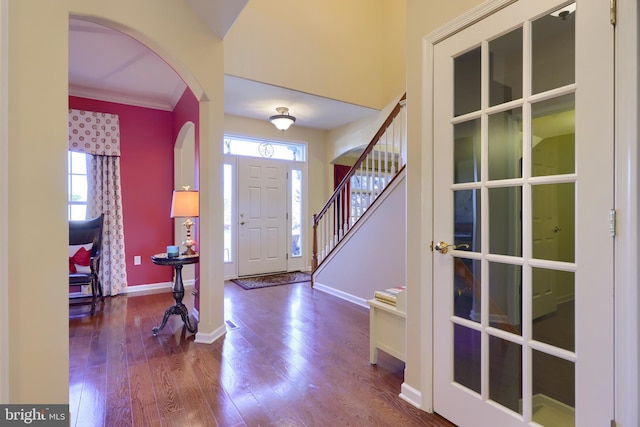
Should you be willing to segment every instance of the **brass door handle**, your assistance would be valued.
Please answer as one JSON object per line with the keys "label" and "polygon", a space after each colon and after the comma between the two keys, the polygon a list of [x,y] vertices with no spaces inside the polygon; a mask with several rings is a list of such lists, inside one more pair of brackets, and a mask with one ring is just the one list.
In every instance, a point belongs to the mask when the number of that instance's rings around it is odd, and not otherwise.
{"label": "brass door handle", "polygon": [[453,250],[460,249],[468,249],[470,248],[469,244],[465,244],[453,245],[447,243],[443,241],[441,241],[436,244],[435,249],[437,251],[441,253],[442,254],[446,254],[450,248],[451,249]]}

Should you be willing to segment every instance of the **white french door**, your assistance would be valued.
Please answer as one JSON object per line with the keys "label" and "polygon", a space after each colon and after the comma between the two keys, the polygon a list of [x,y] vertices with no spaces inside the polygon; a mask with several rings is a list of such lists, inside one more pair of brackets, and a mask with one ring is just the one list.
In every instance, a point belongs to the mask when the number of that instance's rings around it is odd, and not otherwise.
{"label": "white french door", "polygon": [[238,276],[287,271],[287,167],[286,162],[252,157],[238,157],[238,166]]}
{"label": "white french door", "polygon": [[434,389],[434,410],[460,426],[605,426],[613,417],[613,240],[609,227],[609,213],[613,206],[613,28],[609,23],[609,2],[581,1],[571,4],[548,0],[516,1],[433,45],[433,165],[434,187],[433,224]]}

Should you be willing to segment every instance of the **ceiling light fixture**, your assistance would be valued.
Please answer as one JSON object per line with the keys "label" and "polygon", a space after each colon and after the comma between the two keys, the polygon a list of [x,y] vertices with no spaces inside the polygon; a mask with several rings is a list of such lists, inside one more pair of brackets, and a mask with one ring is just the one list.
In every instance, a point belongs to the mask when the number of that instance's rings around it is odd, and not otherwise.
{"label": "ceiling light fixture", "polygon": [[286,130],[297,120],[294,116],[289,115],[289,109],[285,107],[279,107],[275,109],[279,114],[269,117],[269,121],[274,124],[276,128],[284,132]]}

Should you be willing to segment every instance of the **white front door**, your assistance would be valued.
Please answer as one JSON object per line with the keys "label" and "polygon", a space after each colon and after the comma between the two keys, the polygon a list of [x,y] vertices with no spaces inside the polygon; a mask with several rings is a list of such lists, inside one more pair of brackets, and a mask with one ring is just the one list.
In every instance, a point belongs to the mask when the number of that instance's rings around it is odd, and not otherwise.
{"label": "white front door", "polygon": [[613,28],[609,22],[609,2],[578,2],[576,10],[560,10],[566,3],[553,0],[520,1],[509,5],[433,45],[433,166],[434,186],[433,229],[434,391],[434,410],[460,426],[605,426],[613,419],[613,241],[609,227],[609,213],[613,206]]}
{"label": "white front door", "polygon": [[238,257],[238,275],[242,276],[285,271],[287,270],[287,194],[286,180],[287,168],[285,162],[276,160],[268,160],[250,157],[239,157],[238,184],[238,226],[239,234]]}

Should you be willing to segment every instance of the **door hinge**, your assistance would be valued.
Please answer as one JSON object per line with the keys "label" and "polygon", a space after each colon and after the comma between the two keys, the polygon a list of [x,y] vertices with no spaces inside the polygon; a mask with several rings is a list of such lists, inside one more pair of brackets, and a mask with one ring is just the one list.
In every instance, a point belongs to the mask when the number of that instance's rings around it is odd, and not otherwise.
{"label": "door hinge", "polygon": [[289,256],[288,252],[286,255],[286,260],[288,260]]}
{"label": "door hinge", "polygon": [[616,235],[616,211],[615,209],[611,209],[609,213],[609,234],[613,237],[617,236]]}
{"label": "door hinge", "polygon": [[610,21],[611,25],[615,26],[616,25],[617,11],[617,0],[610,0]]}

